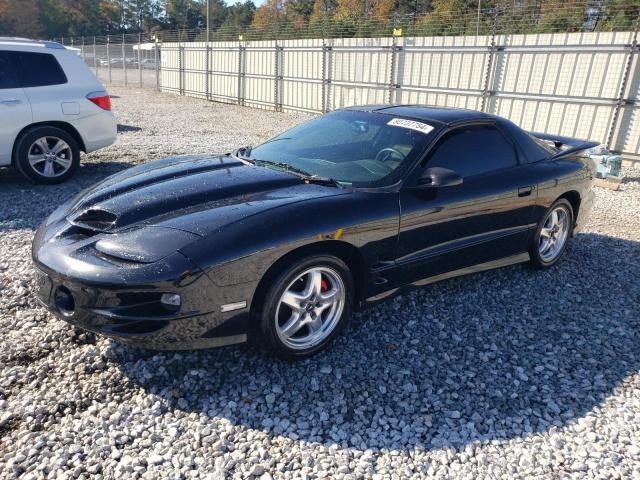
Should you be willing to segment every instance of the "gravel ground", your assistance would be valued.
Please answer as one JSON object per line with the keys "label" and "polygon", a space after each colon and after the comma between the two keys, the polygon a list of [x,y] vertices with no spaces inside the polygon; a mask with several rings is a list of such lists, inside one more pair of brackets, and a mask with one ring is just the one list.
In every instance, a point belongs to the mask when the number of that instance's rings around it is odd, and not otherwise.
{"label": "gravel ground", "polygon": [[38,306],[34,298],[30,248],[33,230],[55,206],[80,189],[131,164],[174,154],[225,151],[234,146],[254,143],[304,119],[305,115],[281,114],[158,94],[148,90],[112,88],[114,108],[122,126],[117,145],[85,157],[85,165],[73,181],[61,187],[31,186],[10,170],[0,170],[0,399],[0,478],[47,478],[403,478],[432,476],[442,478],[640,478],[640,171],[628,170],[621,192],[597,189],[597,204],[586,230],[575,238],[564,260],[551,271],[539,272],[520,265],[432,285],[359,314],[328,352],[299,363],[285,363],[247,345],[189,353],[152,353],[76,332]]}

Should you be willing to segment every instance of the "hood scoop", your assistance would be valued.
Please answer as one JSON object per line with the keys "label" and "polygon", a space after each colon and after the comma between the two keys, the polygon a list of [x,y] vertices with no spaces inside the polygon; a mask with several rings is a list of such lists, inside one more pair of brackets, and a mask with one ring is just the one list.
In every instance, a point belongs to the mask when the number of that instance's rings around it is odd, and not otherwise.
{"label": "hood scoop", "polygon": [[68,220],[74,225],[83,228],[101,232],[107,230],[113,226],[117,220],[117,216],[114,214],[105,210],[96,208],[91,208]]}

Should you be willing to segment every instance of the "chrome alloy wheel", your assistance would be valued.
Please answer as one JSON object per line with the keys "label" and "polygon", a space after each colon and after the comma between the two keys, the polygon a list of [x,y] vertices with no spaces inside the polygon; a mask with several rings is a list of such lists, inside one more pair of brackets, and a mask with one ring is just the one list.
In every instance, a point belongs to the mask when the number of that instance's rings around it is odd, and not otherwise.
{"label": "chrome alloy wheel", "polygon": [[332,333],[339,322],[345,306],[345,285],[340,275],[331,268],[318,266],[306,270],[287,286],[280,298],[275,314],[276,328],[279,339],[289,348],[297,350],[305,350],[317,345],[326,339]]}
{"label": "chrome alloy wheel", "polygon": [[539,241],[539,252],[541,259],[545,262],[552,262],[561,253],[569,235],[570,227],[570,215],[566,208],[562,206],[558,206],[549,213],[540,232]]}
{"label": "chrome alloy wheel", "polygon": [[28,159],[29,163],[35,172],[45,177],[51,178],[58,177],[66,173],[72,165],[73,161],[73,154],[69,145],[63,140],[59,138],[47,136],[48,137],[42,137],[33,142],[28,151]]}

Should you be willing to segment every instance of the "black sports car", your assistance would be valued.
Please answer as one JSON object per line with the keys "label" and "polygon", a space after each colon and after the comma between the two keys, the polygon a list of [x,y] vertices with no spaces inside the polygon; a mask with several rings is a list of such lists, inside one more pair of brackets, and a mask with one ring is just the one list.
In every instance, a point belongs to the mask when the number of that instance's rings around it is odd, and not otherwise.
{"label": "black sports car", "polygon": [[539,268],[551,267],[561,257],[572,234],[582,225],[593,203],[592,182],[596,168],[585,152],[596,143],[527,133],[505,119],[474,111],[416,106],[367,106],[339,110],[302,124],[254,148],[247,147],[226,155],[163,159],[125,170],[86,190],[54,211],[38,230],[33,243],[33,259],[39,273],[39,298],[57,316],[81,328],[156,349],[187,349],[225,345],[256,338],[281,357],[301,358],[323,349],[342,328],[353,310],[415,286],[459,275],[527,261]]}

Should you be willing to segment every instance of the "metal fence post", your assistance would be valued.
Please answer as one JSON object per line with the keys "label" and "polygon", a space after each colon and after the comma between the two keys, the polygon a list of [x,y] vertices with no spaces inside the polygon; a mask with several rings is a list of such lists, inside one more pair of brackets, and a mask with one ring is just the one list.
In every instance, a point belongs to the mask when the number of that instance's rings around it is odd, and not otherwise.
{"label": "metal fence post", "polygon": [[81,39],[81,57],[86,64],[85,51],[84,53],[85,41],[84,36],[82,36]]}
{"label": "metal fence post", "polygon": [[207,100],[209,101],[211,100],[210,83],[210,47],[208,39],[205,46],[205,56],[206,54],[205,63],[205,95]]}
{"label": "metal fence post", "polygon": [[284,47],[280,46],[276,40],[275,47],[275,54],[274,77],[274,105],[276,111],[281,112],[282,110],[282,93],[283,95],[282,87],[283,77],[282,66],[283,68],[282,61]]}
{"label": "metal fence post", "polygon": [[156,90],[159,91],[161,90],[160,85],[160,59],[158,43],[157,40],[154,44],[154,62],[156,81]]}
{"label": "metal fence post", "polygon": [[184,96],[184,71],[183,58],[184,48],[181,43],[179,43],[178,50],[179,77],[179,94]]}
{"label": "metal fence post", "polygon": [[322,48],[322,52],[321,81],[322,79],[321,88],[321,112],[324,113],[326,112],[326,102],[327,80],[326,76],[327,64],[326,66],[327,60],[327,54],[328,50],[327,47],[326,42],[323,38]]}
{"label": "metal fence post", "polygon": [[625,97],[628,83],[632,68],[634,56],[638,50],[638,35],[640,28],[640,14],[639,14],[636,22],[635,29],[632,36],[632,40],[630,45],[628,45],[628,52],[626,60],[625,67],[621,81],[620,88],[608,132],[607,136],[606,145],[607,149],[611,150],[613,146],[613,138],[618,125],[618,121],[620,116],[620,112],[624,106],[629,101]]}
{"label": "metal fence post", "polygon": [[323,63],[322,67],[323,71],[322,73],[323,77],[322,88],[322,113],[329,111],[331,103],[331,91],[332,73],[333,51],[333,43],[331,39],[327,41],[323,41]]}
{"label": "metal fence post", "polygon": [[244,58],[244,54],[246,47],[242,45],[242,40],[239,41],[238,60],[238,101],[237,99],[238,105],[244,106],[245,101],[244,96],[244,64],[243,66]]}
{"label": "metal fence post", "polygon": [[389,87],[388,96],[388,103],[393,103],[394,101],[395,92],[400,88],[396,78],[397,60],[398,52],[402,50],[403,47],[397,45],[397,38],[398,38],[395,34],[392,38],[390,65]]}
{"label": "metal fence post", "polygon": [[480,111],[487,111],[489,104],[489,97],[494,93],[489,88],[489,86],[494,65],[494,58],[497,50],[496,43],[497,15],[497,10],[493,15],[493,20],[490,44],[488,48],[488,58],[484,75],[482,97]]}
{"label": "metal fence post", "polygon": [[110,37],[111,36],[107,35],[107,55],[108,73],[109,83],[112,83],[112,68],[110,56]]}
{"label": "metal fence post", "polygon": [[125,87],[128,83],[127,73],[126,62],[125,39],[125,34],[123,32],[122,37],[122,65],[124,77],[124,81]]}
{"label": "metal fence post", "polygon": [[96,42],[96,38],[94,35],[93,40],[93,59],[95,75],[98,76],[98,63],[97,59]]}
{"label": "metal fence post", "polygon": [[142,70],[142,60],[141,51],[142,53],[141,46],[141,34],[139,31],[138,38],[138,63],[139,83],[140,87],[144,86],[143,85]]}

